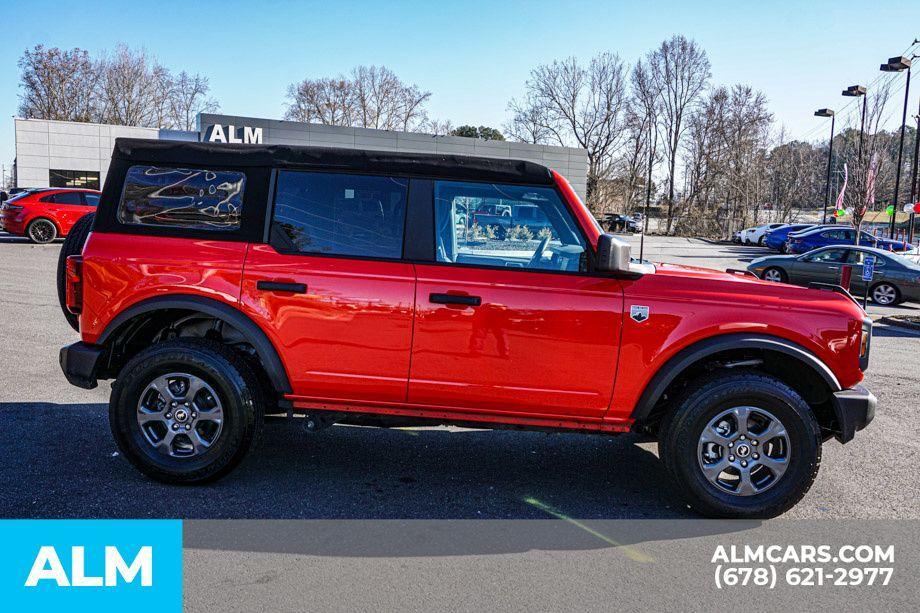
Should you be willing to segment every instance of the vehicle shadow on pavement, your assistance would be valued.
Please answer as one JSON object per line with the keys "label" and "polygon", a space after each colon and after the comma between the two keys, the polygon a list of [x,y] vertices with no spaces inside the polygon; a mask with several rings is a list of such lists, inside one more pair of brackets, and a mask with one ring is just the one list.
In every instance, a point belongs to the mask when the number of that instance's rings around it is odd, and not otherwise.
{"label": "vehicle shadow on pavement", "polygon": [[0,517],[88,517],[380,519],[541,519],[565,517],[591,519],[695,517],[679,499],[652,450],[655,445],[639,444],[634,434],[617,437],[526,432],[434,429],[412,430],[336,426],[317,433],[307,433],[296,420],[267,421],[262,442],[242,466],[218,483],[190,487],[170,486],[150,480],[134,469],[118,452],[109,429],[106,404],[1,403],[0,412],[7,426],[0,430],[0,458],[5,466],[0,477]]}
{"label": "vehicle shadow on pavement", "polygon": [[873,337],[913,338],[920,336],[920,331],[889,325],[874,325],[872,332]]}
{"label": "vehicle shadow on pavement", "polygon": [[[656,456],[632,434],[619,437],[501,431],[431,429],[413,430],[338,426],[308,434],[297,421],[266,421],[263,440],[241,468],[217,483],[190,487],[164,485],[144,477],[119,455],[109,432],[106,404],[0,403],[0,415],[9,426],[0,430],[0,518],[131,518],[359,520],[240,524],[202,521],[186,524],[186,547],[344,556],[466,555],[554,549],[564,550],[624,547],[625,555],[642,557],[629,546],[645,541],[684,538],[744,530],[758,526],[760,522],[715,522],[698,520],[675,495]],[[541,521],[443,521],[496,519]]]}

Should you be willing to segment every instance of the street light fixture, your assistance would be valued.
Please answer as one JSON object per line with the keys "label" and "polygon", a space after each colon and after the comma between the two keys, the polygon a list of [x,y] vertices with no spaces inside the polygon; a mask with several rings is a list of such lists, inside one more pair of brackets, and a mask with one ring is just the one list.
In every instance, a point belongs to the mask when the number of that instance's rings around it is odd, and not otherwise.
{"label": "street light fixture", "polygon": [[831,118],[831,127],[829,143],[828,161],[827,168],[825,199],[822,220],[823,225],[827,223],[827,213],[830,202],[830,194],[831,174],[833,154],[833,144],[835,120],[835,112],[831,109],[823,108],[816,111],[814,115],[818,117]]}
{"label": "street light fixture", "polygon": [[863,99],[861,118],[861,124],[858,151],[858,158],[861,165],[862,157],[866,113],[867,91],[865,86],[853,85],[842,91],[842,95],[848,97],[862,97]]}
{"label": "street light fixture", "polygon": [[895,231],[895,223],[899,199],[899,192],[903,150],[910,83],[912,59],[903,56],[888,58],[887,63],[880,66],[880,70],[884,72],[898,72],[907,71],[905,93],[898,153],[893,201],[894,209],[891,219],[889,229],[889,238],[893,239]]}

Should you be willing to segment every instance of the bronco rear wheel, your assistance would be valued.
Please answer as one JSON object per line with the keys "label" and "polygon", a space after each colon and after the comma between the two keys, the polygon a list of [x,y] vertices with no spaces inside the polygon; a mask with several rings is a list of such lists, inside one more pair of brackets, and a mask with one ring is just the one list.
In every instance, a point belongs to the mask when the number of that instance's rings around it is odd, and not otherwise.
{"label": "bronco rear wheel", "polygon": [[781,514],[796,504],[806,493],[817,475],[821,454],[821,432],[810,407],[794,390],[776,378],[752,370],[728,374],[719,373],[704,379],[686,391],[675,403],[672,414],[665,418],[659,442],[659,454],[670,476],[679,486],[692,508],[707,516],[731,518],[768,518]]}
{"label": "bronco rear wheel", "polygon": [[162,482],[191,484],[215,480],[227,474],[242,461],[259,436],[264,407],[262,390],[254,373],[243,357],[224,345],[210,341],[188,339],[159,343],[141,352],[124,366],[113,387],[109,408],[110,425],[119,448],[128,460],[144,474]]}

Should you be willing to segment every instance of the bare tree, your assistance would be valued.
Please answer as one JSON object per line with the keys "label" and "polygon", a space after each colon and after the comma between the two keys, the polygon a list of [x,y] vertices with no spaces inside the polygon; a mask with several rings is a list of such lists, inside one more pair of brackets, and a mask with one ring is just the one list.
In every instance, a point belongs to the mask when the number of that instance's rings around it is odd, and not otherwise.
{"label": "bare tree", "polygon": [[512,116],[511,120],[504,126],[505,133],[510,139],[533,144],[543,144],[548,143],[552,132],[548,129],[549,121],[546,107],[538,103],[531,95],[521,101],[512,98],[508,105],[508,110]]}
{"label": "bare tree", "polygon": [[630,75],[631,95],[627,109],[627,120],[628,138],[623,161],[626,178],[627,189],[624,199],[624,209],[627,213],[632,211],[635,202],[652,198],[652,169],[658,159],[657,144],[657,83],[650,73],[646,64],[640,60],[634,67]]}
{"label": "bare tree", "polygon": [[171,83],[171,78],[167,70],[149,57],[145,50],[133,50],[123,44],[119,44],[112,58],[100,60],[99,67],[101,77],[99,118],[103,122],[118,125],[143,126],[159,127],[166,120]]}
{"label": "bare tree", "polygon": [[438,136],[449,136],[454,129],[454,126],[450,120],[429,119],[420,126],[418,130],[420,132]]}
{"label": "bare tree", "polygon": [[288,86],[286,119],[331,125],[364,127],[391,130],[412,130],[426,126],[427,118],[424,106],[431,96],[430,92],[422,91],[416,86],[402,82],[393,71],[385,67],[359,66],[354,69],[349,77],[310,79]]}
{"label": "bare tree", "polygon": [[297,84],[289,85],[287,96],[290,101],[285,115],[285,119],[309,123],[318,123],[327,125],[350,126],[353,122],[353,110],[351,84],[343,78],[324,78],[312,80],[307,79]]}
{"label": "bare tree", "polygon": [[352,82],[358,127],[408,131],[424,123],[428,119],[423,106],[429,99],[432,93],[420,91],[416,85],[403,83],[394,72],[383,66],[359,66],[352,70]]}
{"label": "bare tree", "polygon": [[731,232],[733,222],[745,223],[751,217],[755,222],[769,196],[766,163],[772,119],[765,96],[746,85],[735,85],[730,89],[723,87],[714,88],[687,116],[687,137],[682,147],[685,182],[683,197],[673,207],[679,214],[676,219],[677,232],[726,237]]}
{"label": "bare tree", "polygon": [[213,98],[209,98],[210,87],[208,78],[199,74],[190,75],[185,71],[181,71],[172,81],[171,94],[169,98],[169,125],[174,128],[182,130],[194,130],[198,113],[207,112],[216,112],[220,107]]}
{"label": "bare tree", "polygon": [[587,66],[581,65],[574,57],[535,67],[526,85],[527,95],[525,99],[530,108],[522,107],[522,116],[539,123],[535,126],[546,132],[546,140],[565,146],[576,146],[587,150],[588,160],[587,195],[589,207],[595,210],[602,208],[599,187],[608,177],[618,149],[624,138],[625,111],[627,96],[623,64],[617,55],[603,52],[592,59]]}
{"label": "bare tree", "polygon": [[96,66],[86,51],[78,48],[67,50],[38,45],[24,52],[18,63],[21,72],[19,113],[22,117],[71,121],[93,121],[96,101],[96,86],[99,76]]}
{"label": "bare tree", "polygon": [[659,48],[649,53],[646,59],[649,73],[656,81],[658,96],[658,118],[664,139],[665,158],[668,163],[668,207],[667,232],[671,231],[675,198],[675,182],[681,141],[688,127],[688,115],[705,90],[711,75],[709,61],[706,52],[694,42],[681,35],[676,35],[661,43]]}

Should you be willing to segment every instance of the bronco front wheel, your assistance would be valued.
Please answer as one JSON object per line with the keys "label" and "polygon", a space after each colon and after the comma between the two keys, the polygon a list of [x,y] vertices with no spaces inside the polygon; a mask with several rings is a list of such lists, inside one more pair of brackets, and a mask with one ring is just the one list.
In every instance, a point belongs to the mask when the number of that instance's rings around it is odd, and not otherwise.
{"label": "bronco front wheel", "polygon": [[243,357],[221,343],[190,339],[159,343],[139,353],[122,370],[113,387],[109,409],[110,426],[120,449],[127,459],[146,475],[166,483],[198,483],[217,479],[228,473],[240,463],[258,437],[264,403],[258,379]]}
{"label": "bronco front wheel", "polygon": [[768,518],[781,514],[796,504],[806,493],[817,475],[821,454],[821,433],[811,409],[798,393],[778,379],[758,372],[747,371],[728,374],[716,374],[702,380],[683,393],[664,422],[659,441],[659,454],[673,480],[678,484],[691,506],[705,516],[732,518]]}

